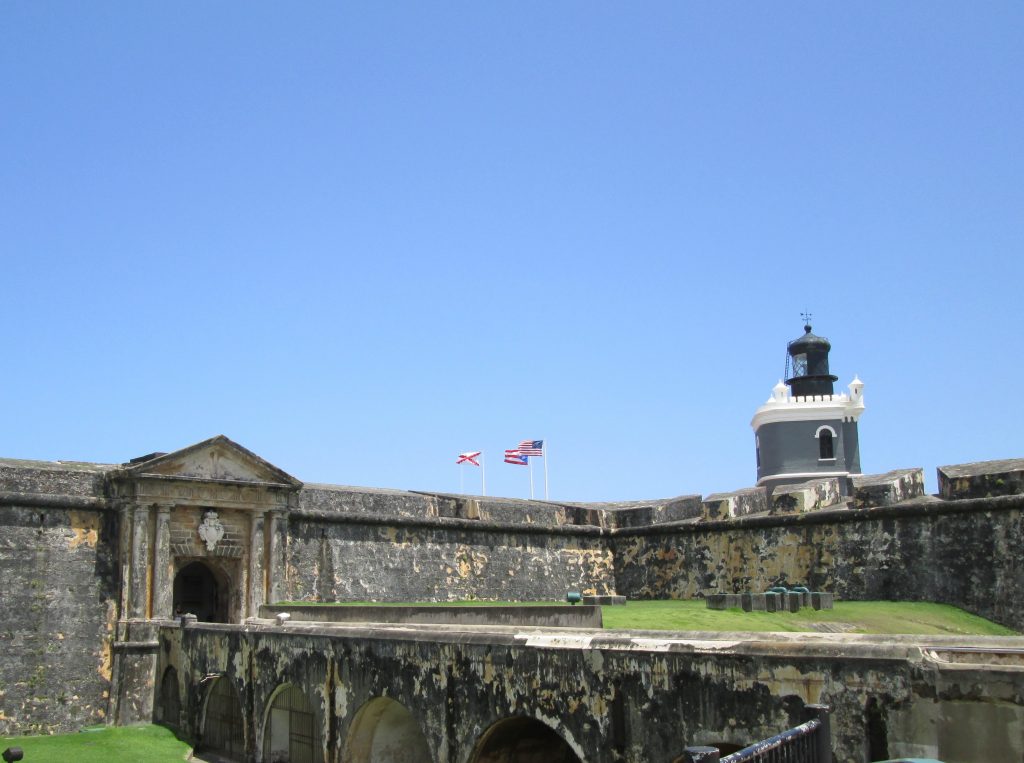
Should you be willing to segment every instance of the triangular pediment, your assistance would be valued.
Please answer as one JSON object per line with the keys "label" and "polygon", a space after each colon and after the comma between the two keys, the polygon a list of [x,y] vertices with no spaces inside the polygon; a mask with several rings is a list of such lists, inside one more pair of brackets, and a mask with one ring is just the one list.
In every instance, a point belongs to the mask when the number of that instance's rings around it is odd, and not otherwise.
{"label": "triangular pediment", "polygon": [[301,482],[223,435],[212,438],[180,450],[128,465],[123,471],[127,474],[140,477],[149,476],[217,481],[246,482],[282,485],[296,488],[301,487]]}

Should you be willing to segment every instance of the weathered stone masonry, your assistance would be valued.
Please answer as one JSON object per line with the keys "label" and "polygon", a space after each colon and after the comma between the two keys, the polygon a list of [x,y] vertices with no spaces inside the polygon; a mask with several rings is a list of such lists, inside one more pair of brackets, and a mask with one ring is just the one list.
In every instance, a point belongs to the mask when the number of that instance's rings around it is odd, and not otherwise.
{"label": "weathered stone masonry", "polygon": [[[160,629],[160,675],[174,677],[173,705],[188,736],[201,740],[211,731],[201,727],[212,681],[228,681],[239,700],[244,759],[258,760],[267,751],[270,707],[283,685],[294,686],[311,703],[320,753],[315,759],[357,761],[376,759],[358,755],[362,716],[383,698],[411,717],[424,757],[406,751],[394,760],[428,760],[443,763],[480,763],[478,744],[491,728],[514,718],[537,719],[555,731],[580,760],[598,763],[670,763],[690,744],[747,743],[796,724],[805,703],[824,702],[833,707],[833,738],[837,761],[868,760],[864,712],[873,702],[883,710],[884,742],[895,755],[933,755],[941,749],[944,760],[1018,761],[1024,754],[1024,671],[1016,664],[982,666],[1017,639],[985,639],[986,647],[961,653],[963,640],[939,638],[927,649],[907,638],[794,635],[789,641],[764,634],[574,633],[556,630],[409,628],[381,626],[253,625],[239,627],[168,624]],[[969,724],[986,734],[962,734]]]}
{"label": "weathered stone masonry", "polygon": [[[0,586],[3,591],[5,648],[0,654],[0,733],[55,732],[105,720],[120,723],[149,719],[162,710],[163,666],[177,666],[183,707],[198,708],[188,697],[208,690],[195,653],[168,663],[166,625],[178,600],[175,585],[193,569],[207,570],[211,618],[234,624],[256,616],[267,602],[344,600],[561,599],[569,589],[642,598],[684,597],[765,587],[781,580],[833,591],[843,598],[883,598],[943,601],[1024,630],[1023,465],[1018,460],[940,469],[940,498],[922,497],[920,473],[911,470],[858,480],[847,502],[831,484],[794,485],[772,497],[758,489],[724,495],[627,504],[563,504],[303,484],[222,436],[178,452],[115,465],[0,460]],[[793,716],[787,686],[752,670],[749,658],[718,648],[704,658],[720,667],[659,666],[658,648],[582,651],[534,653],[538,645],[515,642],[502,657],[517,671],[532,660],[624,660],[611,680],[649,693],[658,681],[681,684],[663,698],[667,731],[643,726],[646,717],[659,718],[662,705],[602,705],[590,721],[570,694],[548,709],[546,694],[488,706],[484,695],[469,697],[490,714],[524,708],[556,730],[583,734],[583,723],[612,725],[620,730],[602,738],[618,757],[589,759],[629,760],[643,735],[675,735],[677,743],[698,741],[696,728],[719,735],[736,722],[745,741],[777,731]],[[383,645],[365,659],[379,686],[415,668],[401,663],[406,647]],[[883,686],[874,697],[894,729],[906,721],[908,705],[937,708]],[[864,707],[846,706],[836,725],[848,751],[864,741]],[[439,728],[435,760],[459,760],[454,734],[468,733],[450,713]],[[460,686],[462,649],[442,639],[417,659],[451,660],[453,686]],[[244,675],[249,631],[242,625],[209,626],[239,647],[230,657]],[[762,719],[742,719],[747,689],[770,696]],[[678,698],[705,680],[706,671],[715,672],[715,689],[691,707]],[[350,718],[335,706],[324,732],[343,740]],[[1016,688],[997,702],[1015,720],[1024,697]],[[511,680],[493,660],[488,674],[495,685]],[[245,702],[257,703],[257,686],[243,683]],[[804,699],[832,701],[833,694],[813,693]],[[331,651],[348,641],[330,638]],[[686,720],[696,712],[703,726]]]}
{"label": "weathered stone masonry", "polygon": [[952,604],[1019,630],[1024,628],[1024,495],[949,501],[915,501],[893,506],[857,509],[836,508],[789,516],[751,515],[722,521],[682,523],[619,531],[612,539],[618,593],[634,598],[688,598],[721,592],[761,591],[777,583],[804,584],[815,590],[834,592],[840,599],[930,601]]}
{"label": "weathered stone masonry", "polygon": [[119,528],[117,515],[106,508],[102,495],[102,467],[69,464],[56,471],[48,465],[22,461],[16,469],[0,461],[0,590],[3,596],[0,623],[0,733],[49,733],[104,721],[108,707],[111,672],[111,646],[118,609],[117,557]]}

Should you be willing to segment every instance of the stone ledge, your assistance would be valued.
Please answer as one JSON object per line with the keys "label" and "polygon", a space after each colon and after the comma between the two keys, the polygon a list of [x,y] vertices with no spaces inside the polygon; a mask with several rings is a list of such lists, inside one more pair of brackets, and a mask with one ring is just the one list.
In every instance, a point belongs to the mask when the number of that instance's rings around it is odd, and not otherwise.
{"label": "stone ledge", "polygon": [[587,605],[432,606],[333,605],[274,604],[261,606],[260,611],[261,618],[273,618],[280,614],[289,614],[291,622],[318,623],[361,623],[492,626],[602,628],[601,610],[599,606]]}

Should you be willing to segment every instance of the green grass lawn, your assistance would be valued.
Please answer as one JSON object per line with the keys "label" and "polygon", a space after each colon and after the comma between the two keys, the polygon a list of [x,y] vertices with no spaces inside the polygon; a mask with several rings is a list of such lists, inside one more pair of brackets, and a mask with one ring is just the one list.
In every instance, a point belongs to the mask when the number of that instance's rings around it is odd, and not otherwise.
{"label": "green grass lawn", "polygon": [[872,634],[1017,635],[1014,631],[949,605],[918,602],[836,602],[833,610],[802,609],[796,613],[743,612],[740,608],[721,611],[707,609],[704,601],[689,600],[685,601],[632,601],[624,606],[603,606],[604,628],[621,629],[787,632],[814,631],[817,623],[838,624],[844,632]]}
{"label": "green grass lawn", "polygon": [[50,736],[6,737],[0,738],[0,751],[9,747],[22,747],[25,763],[110,763],[114,761],[130,761],[134,763],[166,763],[185,760],[191,748],[188,744],[177,739],[171,730],[155,725],[91,728],[78,733]]}
{"label": "green grass lawn", "polygon": [[[830,629],[844,632],[872,634],[957,635],[980,635],[1013,636],[1018,634],[1014,631],[949,605],[922,602],[856,601],[836,602],[833,610],[816,611],[806,608],[794,613],[744,612],[740,609],[708,610],[703,600],[663,600],[659,601],[630,601],[624,606],[606,606],[602,607],[604,627],[610,629],[702,631],[810,632],[826,628],[816,628],[815,624],[833,624]],[[475,601],[402,603],[344,602],[339,606],[368,605],[389,606],[504,606],[515,602]],[[566,602],[520,602],[538,606],[561,604]],[[312,604],[312,602],[290,602],[296,604]]]}

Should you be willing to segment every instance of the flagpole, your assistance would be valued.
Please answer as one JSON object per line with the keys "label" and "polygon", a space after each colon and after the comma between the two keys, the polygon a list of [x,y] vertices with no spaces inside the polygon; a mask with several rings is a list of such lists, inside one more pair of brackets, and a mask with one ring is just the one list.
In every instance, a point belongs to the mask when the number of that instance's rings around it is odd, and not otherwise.
{"label": "flagpole", "polygon": [[532,462],[527,459],[528,463],[529,474],[530,480],[530,499],[533,500],[534,498],[534,485],[532,469]]}
{"label": "flagpole", "polygon": [[460,494],[464,493],[464,464],[460,464],[459,472],[460,476]]}
{"label": "flagpole", "polygon": [[481,465],[482,487],[482,496],[486,496],[486,487],[485,468],[485,464],[484,455],[481,451],[480,461]]}
{"label": "flagpole", "polygon": [[544,463],[544,477],[545,501],[549,500],[548,483],[548,440],[544,439],[542,447],[542,455]]}

